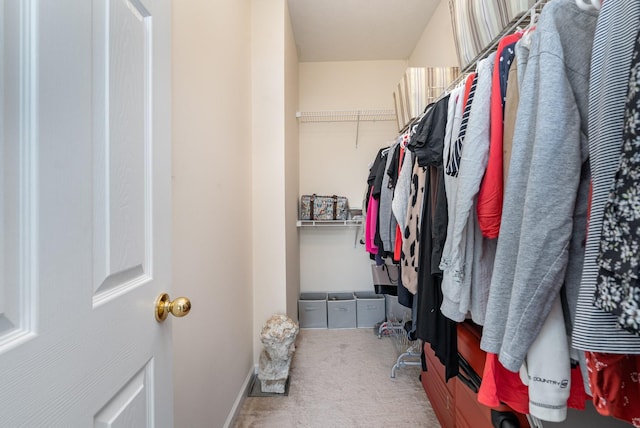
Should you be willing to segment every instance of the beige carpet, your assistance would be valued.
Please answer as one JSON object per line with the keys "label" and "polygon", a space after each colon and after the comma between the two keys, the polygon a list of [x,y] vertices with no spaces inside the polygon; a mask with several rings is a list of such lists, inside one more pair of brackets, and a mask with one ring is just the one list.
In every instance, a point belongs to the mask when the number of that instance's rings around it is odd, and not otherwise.
{"label": "beige carpet", "polygon": [[289,395],[276,397],[246,397],[234,424],[235,428],[280,428],[297,427],[310,428],[353,427],[436,428],[440,427],[419,380],[420,368],[414,366],[397,369],[395,380],[389,377],[398,353],[391,337],[377,338],[372,329],[326,330],[304,330],[300,331],[296,344],[297,349],[292,362]]}

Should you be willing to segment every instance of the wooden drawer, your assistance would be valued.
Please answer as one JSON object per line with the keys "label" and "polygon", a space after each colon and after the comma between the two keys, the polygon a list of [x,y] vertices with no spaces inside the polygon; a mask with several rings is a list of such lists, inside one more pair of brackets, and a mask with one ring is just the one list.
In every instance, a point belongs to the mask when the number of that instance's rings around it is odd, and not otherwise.
{"label": "wooden drawer", "polygon": [[[477,402],[477,394],[460,380],[455,378],[445,383],[445,369],[433,352],[429,344],[425,344],[424,349],[428,371],[422,373],[421,378],[423,387],[441,424],[442,428],[492,428],[491,409]],[[486,353],[480,349],[481,328],[471,322],[465,322],[458,325],[458,353],[468,364],[478,376],[482,376],[486,357]],[[529,428],[525,415],[517,414],[521,428]],[[512,411],[507,405],[502,405],[496,410],[503,411]]]}
{"label": "wooden drawer", "polygon": [[[427,361],[427,368],[429,372],[435,372],[439,378],[442,383],[446,383],[445,376],[445,368],[437,357],[429,344],[425,342],[424,346],[425,354]],[[453,391],[453,387],[450,387],[451,391]]]}
{"label": "wooden drawer", "polygon": [[[456,379],[456,408],[458,416],[457,421],[457,427],[467,427],[471,428],[488,426],[486,427],[492,427],[491,418],[491,409],[481,404],[477,400],[477,394],[475,393],[460,381]],[[476,373],[481,378],[483,374],[486,357],[486,353],[480,349],[481,331],[481,327],[469,321],[458,324],[458,353],[466,360]],[[515,413],[519,420],[521,428],[530,428],[525,415]],[[514,411],[506,405],[501,405],[495,409],[504,412]]]}
{"label": "wooden drawer", "polygon": [[491,415],[491,410],[477,401],[477,394],[457,379],[455,379],[456,414],[456,428],[492,428]]}
{"label": "wooden drawer", "polygon": [[422,372],[421,377],[422,385],[437,416],[442,428],[455,428],[455,401],[453,380],[448,384],[444,382],[444,368],[436,357],[428,344],[425,344],[425,353],[427,360],[427,365],[428,371]]}
{"label": "wooden drawer", "polygon": [[458,352],[471,366],[478,375],[482,377],[486,357],[486,353],[480,349],[480,344],[481,332],[480,327],[467,321],[468,322],[459,323],[457,328],[458,338],[457,342],[458,346]]}

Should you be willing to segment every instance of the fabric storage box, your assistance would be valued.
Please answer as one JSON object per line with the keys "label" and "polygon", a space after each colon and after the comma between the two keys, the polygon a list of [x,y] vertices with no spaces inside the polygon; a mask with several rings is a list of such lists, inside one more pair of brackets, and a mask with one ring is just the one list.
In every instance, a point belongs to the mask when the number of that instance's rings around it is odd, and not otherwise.
{"label": "fabric storage box", "polygon": [[399,303],[397,296],[385,295],[386,311],[386,317],[388,321],[406,321],[411,320],[411,309],[404,306]]}
{"label": "fabric storage box", "polygon": [[304,195],[301,197],[300,218],[302,220],[347,220],[348,212],[348,201],[346,197],[336,196],[319,196],[314,194],[312,195]]}
{"label": "fabric storage box", "polygon": [[376,294],[372,292],[355,292],[354,295],[356,299],[356,308],[357,328],[369,328],[374,327],[379,323],[385,321],[386,312],[385,311],[385,300],[384,296]]}
{"label": "fabric storage box", "polygon": [[300,328],[327,328],[327,293],[301,293],[298,302],[298,318]]}
{"label": "fabric storage box", "polygon": [[327,303],[328,328],[332,329],[351,328],[356,328],[357,321],[356,316],[356,302],[353,293],[329,293]]}

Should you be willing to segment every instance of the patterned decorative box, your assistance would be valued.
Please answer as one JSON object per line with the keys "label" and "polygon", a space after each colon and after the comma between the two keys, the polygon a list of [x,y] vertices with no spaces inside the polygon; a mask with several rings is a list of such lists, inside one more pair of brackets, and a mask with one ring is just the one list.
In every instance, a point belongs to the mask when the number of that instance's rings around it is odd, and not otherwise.
{"label": "patterned decorative box", "polygon": [[347,220],[348,212],[348,201],[346,197],[336,196],[319,196],[314,194],[312,195],[304,195],[301,197],[300,218],[302,220]]}

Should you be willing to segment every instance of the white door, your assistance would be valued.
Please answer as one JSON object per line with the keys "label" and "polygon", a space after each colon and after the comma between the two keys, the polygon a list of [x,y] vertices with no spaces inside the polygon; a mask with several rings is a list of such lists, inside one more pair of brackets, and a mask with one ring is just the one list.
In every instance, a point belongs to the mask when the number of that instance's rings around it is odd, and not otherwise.
{"label": "white door", "polygon": [[171,322],[159,323],[154,316],[154,301],[161,292],[170,291],[170,0],[0,0],[0,130],[0,427],[172,427]]}

